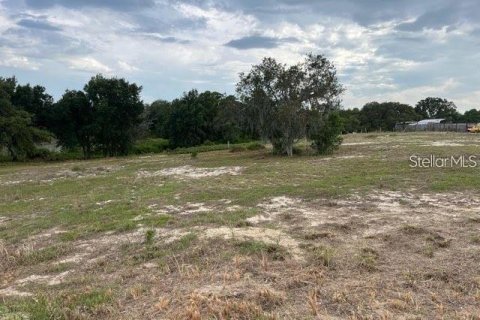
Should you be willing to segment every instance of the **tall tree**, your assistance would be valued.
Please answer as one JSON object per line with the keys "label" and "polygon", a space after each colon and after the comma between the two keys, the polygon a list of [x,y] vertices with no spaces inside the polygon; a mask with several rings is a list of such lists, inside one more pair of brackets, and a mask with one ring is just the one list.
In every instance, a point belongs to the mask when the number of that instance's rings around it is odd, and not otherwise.
{"label": "tall tree", "polygon": [[419,119],[419,115],[415,112],[414,108],[409,105],[398,103],[400,102],[384,102],[380,103],[376,102],[372,102],[365,104],[360,113],[361,126],[368,131],[378,130],[389,131],[394,129],[396,123],[400,123],[410,121],[414,121]]}
{"label": "tall tree", "polygon": [[70,149],[81,146],[84,158],[90,158],[94,147],[94,138],[97,127],[95,123],[95,116],[93,107],[89,102],[86,95],[83,91],[69,91],[67,90],[59,101],[54,105],[52,118],[55,125],[53,131],[58,139],[58,143],[64,147]]}
{"label": "tall tree", "polygon": [[17,85],[11,99],[12,103],[15,107],[20,108],[33,115],[32,122],[37,127],[46,129],[50,127],[53,102],[53,97],[46,93],[45,87],[38,85],[32,87],[29,83],[26,85]]}
{"label": "tall tree", "polygon": [[246,106],[246,111],[250,118],[250,122],[259,133],[261,137],[271,142],[274,148],[274,152],[292,155],[294,142],[305,136],[306,122],[306,110],[312,110],[324,116],[331,111],[337,109],[339,105],[339,95],[344,91],[338,81],[335,68],[324,56],[308,54],[303,62],[289,67],[276,61],[272,58],[264,58],[261,64],[253,66],[248,74],[240,73],[240,80],[236,87],[241,100]]}
{"label": "tall tree", "polygon": [[415,111],[422,116],[427,119],[434,118],[444,118],[449,121],[457,120],[460,116],[456,109],[457,109],[456,105],[452,102],[445,99],[440,98],[436,97],[429,97],[418,102],[415,108]]}
{"label": "tall tree", "polygon": [[461,121],[468,123],[480,123],[480,111],[476,109],[472,109],[467,111],[466,111],[462,117],[461,116]]}
{"label": "tall tree", "polygon": [[5,148],[14,161],[21,160],[34,154],[36,148],[35,144],[41,142],[45,142],[50,140],[50,136],[48,132],[34,127],[31,120],[32,116],[25,111],[14,108],[11,102],[11,95],[14,94],[15,78],[6,79],[0,78],[0,147]]}
{"label": "tall tree", "polygon": [[167,127],[172,109],[172,105],[170,102],[163,100],[157,100],[150,104],[147,108],[147,112],[146,119],[147,125],[150,131],[154,136],[168,139],[168,132]]}
{"label": "tall tree", "polygon": [[355,109],[350,109],[340,110],[338,113],[339,116],[343,125],[344,132],[349,133],[358,132],[362,130],[361,121],[361,111],[357,108],[353,108]]}
{"label": "tall tree", "polygon": [[95,141],[104,154],[110,156],[127,154],[134,140],[135,128],[140,122],[140,117],[144,109],[144,105],[140,98],[141,87],[130,83],[123,79],[115,78],[106,78],[101,75],[97,75],[90,80],[85,86],[84,90],[90,105],[94,109],[95,118],[94,122],[96,127]]}
{"label": "tall tree", "polygon": [[197,90],[191,90],[181,98],[172,101],[172,108],[167,126],[171,144],[175,147],[182,147],[198,145],[208,140],[213,141],[217,140],[217,136],[215,131],[214,120],[217,115],[220,102],[223,96],[220,93],[207,91],[199,94]]}

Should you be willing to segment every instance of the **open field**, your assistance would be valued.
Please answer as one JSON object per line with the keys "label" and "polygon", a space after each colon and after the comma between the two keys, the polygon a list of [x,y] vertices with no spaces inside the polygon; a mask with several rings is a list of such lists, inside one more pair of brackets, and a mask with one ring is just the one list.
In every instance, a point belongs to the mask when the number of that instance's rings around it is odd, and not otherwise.
{"label": "open field", "polygon": [[362,319],[480,319],[480,168],[409,168],[409,156],[415,154],[444,156],[469,154],[480,155],[480,136],[450,133],[385,134],[347,135],[339,151],[330,156],[295,156],[290,158],[271,156],[267,150],[236,152],[218,151],[198,154],[195,159],[188,155],[157,155],[45,164],[35,163],[0,166],[0,319]]}

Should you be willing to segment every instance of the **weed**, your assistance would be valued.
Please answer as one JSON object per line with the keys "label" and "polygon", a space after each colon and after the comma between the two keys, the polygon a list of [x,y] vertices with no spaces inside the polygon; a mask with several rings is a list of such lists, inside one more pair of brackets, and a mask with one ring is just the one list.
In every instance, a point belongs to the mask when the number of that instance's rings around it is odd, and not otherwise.
{"label": "weed", "polygon": [[371,248],[361,248],[359,256],[358,254],[359,261],[358,263],[360,267],[365,269],[369,271],[375,271],[377,268],[377,264],[379,256],[379,255],[376,250],[375,250]]}
{"label": "weed", "polygon": [[239,249],[240,253],[248,255],[265,254],[272,258],[274,260],[284,260],[287,255],[287,252],[280,245],[276,244],[269,244],[261,241],[253,240],[246,240],[244,241],[235,242],[235,246]]}
{"label": "weed", "polygon": [[150,229],[146,231],[145,235],[145,239],[144,243],[148,246],[151,246],[153,244],[155,236],[156,231],[152,229]]}
{"label": "weed", "polygon": [[321,246],[317,246],[313,248],[313,260],[318,264],[325,266],[325,267],[329,268],[333,267],[333,260],[335,253],[334,249],[329,247]]}

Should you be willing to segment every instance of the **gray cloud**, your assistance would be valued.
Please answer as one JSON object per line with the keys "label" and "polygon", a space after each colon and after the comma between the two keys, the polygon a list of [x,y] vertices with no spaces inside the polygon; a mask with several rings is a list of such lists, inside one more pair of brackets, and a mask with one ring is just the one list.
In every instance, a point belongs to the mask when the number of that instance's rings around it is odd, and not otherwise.
{"label": "gray cloud", "polygon": [[[479,0],[408,0],[396,1],[374,0],[242,0],[7,0],[0,0],[0,61],[9,61],[25,76],[41,78],[36,72],[46,75],[45,82],[52,86],[52,90],[62,92],[68,79],[76,79],[72,64],[95,68],[104,65],[120,76],[129,76],[144,85],[144,94],[151,98],[174,98],[192,86],[232,93],[238,73],[259,62],[264,55],[270,55],[285,63],[296,63],[303,52],[316,52],[324,54],[337,66],[342,81],[348,90],[345,100],[347,106],[359,106],[371,99],[400,99],[404,102],[413,104],[424,94],[444,94],[473,106],[480,99],[480,75],[472,70],[480,69],[480,5]],[[80,78],[77,88],[83,85]]]}
{"label": "gray cloud", "polygon": [[17,22],[17,25],[25,28],[42,30],[53,31],[59,31],[62,29],[58,27],[53,25],[45,21],[32,19],[21,19],[21,20]]}
{"label": "gray cloud", "polygon": [[70,8],[91,7],[103,7],[112,9],[117,10],[126,10],[139,9],[151,7],[155,5],[155,0],[25,0],[27,5],[33,8],[37,8],[42,9],[51,7],[57,5]]}
{"label": "gray cloud", "polygon": [[225,44],[226,46],[242,50],[248,49],[261,48],[267,48],[265,49],[275,48],[279,46],[283,43],[294,42],[298,42],[298,39],[292,37],[286,38],[278,38],[262,36],[247,36],[239,39],[232,40]]}

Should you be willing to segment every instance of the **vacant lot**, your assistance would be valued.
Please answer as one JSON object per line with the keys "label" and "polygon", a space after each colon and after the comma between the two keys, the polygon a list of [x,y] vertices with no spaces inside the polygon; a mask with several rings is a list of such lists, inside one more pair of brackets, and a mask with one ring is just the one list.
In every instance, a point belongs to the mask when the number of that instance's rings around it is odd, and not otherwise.
{"label": "vacant lot", "polygon": [[159,155],[61,163],[0,165],[0,319],[315,319],[480,319],[480,168],[445,168],[411,169],[409,159],[412,154],[440,156],[480,154],[479,135],[433,133],[429,134],[362,134],[346,136],[341,149],[331,157],[297,156],[290,158],[271,156],[267,150],[236,152],[219,151],[199,154],[196,158],[186,155]]}

